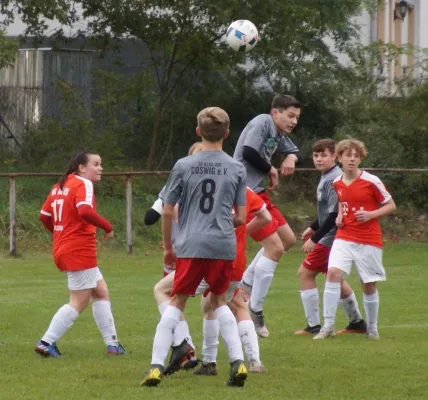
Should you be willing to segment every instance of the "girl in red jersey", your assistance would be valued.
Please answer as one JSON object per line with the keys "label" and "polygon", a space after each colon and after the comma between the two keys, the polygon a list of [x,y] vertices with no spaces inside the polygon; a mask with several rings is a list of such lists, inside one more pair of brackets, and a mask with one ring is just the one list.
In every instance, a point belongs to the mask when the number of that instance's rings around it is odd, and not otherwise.
{"label": "girl in red jersey", "polygon": [[98,267],[96,247],[96,227],[104,230],[104,241],[113,238],[113,229],[111,224],[97,213],[93,183],[100,181],[102,172],[101,159],[98,154],[87,151],[81,151],[71,159],[69,167],[59,182],[53,186],[41,210],[40,219],[44,226],[52,233],[53,241],[53,255],[54,261],[59,270],[67,274],[70,293],[70,301],[59,309],[54,316],[48,329],[36,346],[35,351],[43,356],[58,357],[60,353],[56,343],[72,325],[79,315],[87,306],[91,297],[93,301],[92,306],[93,316],[106,344],[108,354],[124,354],[125,350],[119,343],[113,318],[107,285]]}

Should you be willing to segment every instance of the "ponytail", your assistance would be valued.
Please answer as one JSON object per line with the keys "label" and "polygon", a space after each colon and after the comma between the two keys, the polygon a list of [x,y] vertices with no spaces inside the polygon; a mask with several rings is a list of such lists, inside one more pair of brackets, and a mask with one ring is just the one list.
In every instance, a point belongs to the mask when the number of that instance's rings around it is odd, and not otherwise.
{"label": "ponytail", "polygon": [[98,154],[90,151],[80,151],[70,160],[68,168],[61,178],[58,184],[59,184],[61,191],[64,187],[64,185],[69,175],[78,171],[80,165],[86,165],[88,161],[88,156],[91,155],[96,155]]}

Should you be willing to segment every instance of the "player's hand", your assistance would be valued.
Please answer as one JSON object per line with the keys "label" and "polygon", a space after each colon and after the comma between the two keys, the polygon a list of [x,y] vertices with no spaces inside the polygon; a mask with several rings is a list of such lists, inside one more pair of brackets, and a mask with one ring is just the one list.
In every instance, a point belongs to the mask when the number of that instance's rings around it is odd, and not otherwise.
{"label": "player's hand", "polygon": [[111,232],[107,233],[106,231],[104,234],[104,238],[103,236],[104,241],[107,241],[113,238],[114,234],[112,230]]}
{"label": "player's hand", "polygon": [[305,241],[307,241],[309,239],[314,235],[315,231],[310,227],[309,227],[303,232],[302,236],[302,240]]}
{"label": "player's hand", "polygon": [[174,269],[175,269],[176,254],[175,253],[173,250],[164,250],[164,264],[167,268]]}
{"label": "player's hand", "polygon": [[339,227],[343,227],[344,225],[343,220],[343,216],[339,214],[336,219],[336,226]]}
{"label": "player's hand", "polygon": [[304,244],[302,247],[302,251],[306,253],[308,253],[314,250],[316,246],[316,242],[315,244],[311,239],[308,239]]}
{"label": "player's hand", "polygon": [[269,171],[270,184],[266,189],[270,191],[275,190],[278,185],[279,178],[278,176],[278,172],[276,168],[272,166],[270,172]]}
{"label": "player's hand", "polygon": [[373,218],[372,213],[371,211],[361,210],[359,210],[354,213],[354,214],[356,218],[359,222],[365,222],[369,221]]}
{"label": "player's hand", "polygon": [[289,154],[284,160],[281,165],[281,167],[280,172],[282,176],[289,176],[294,174],[297,157],[293,154]]}

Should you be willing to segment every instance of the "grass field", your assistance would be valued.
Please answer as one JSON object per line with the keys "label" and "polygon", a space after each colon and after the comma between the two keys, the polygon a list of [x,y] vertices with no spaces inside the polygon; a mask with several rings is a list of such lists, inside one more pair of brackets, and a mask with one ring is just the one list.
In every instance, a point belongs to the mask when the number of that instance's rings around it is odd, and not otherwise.
{"label": "grass field", "polygon": [[[291,399],[428,399],[428,370],[427,273],[428,249],[425,244],[402,244],[385,247],[384,261],[389,280],[380,285],[380,342],[368,341],[363,335],[345,336],[319,342],[307,337],[294,337],[291,332],[305,325],[298,289],[296,271],[303,255],[297,250],[286,255],[279,266],[266,303],[265,312],[271,334],[269,338],[260,341],[261,357],[269,371],[268,375],[250,375],[243,389],[224,387],[228,371],[226,352],[221,343],[219,354],[219,377],[197,377],[185,371],[164,379],[158,388],[142,388],[137,385],[150,364],[152,340],[159,315],[152,296],[152,287],[161,275],[161,251],[154,248],[130,256],[118,251],[100,251],[100,266],[109,285],[118,334],[129,355],[121,357],[106,355],[104,346],[89,309],[84,312],[59,344],[63,357],[59,359],[41,359],[33,350],[35,343],[44,332],[57,309],[68,300],[65,277],[58,273],[47,253],[25,253],[20,258],[12,259],[0,255],[0,399],[177,399],[235,399],[242,395],[246,400]],[[197,300],[192,300],[186,313],[195,343],[200,344],[202,323]],[[343,313],[339,308],[337,328],[346,325]],[[354,276],[350,280],[360,300],[361,290]],[[320,276],[320,289],[324,285]],[[254,246],[249,255],[256,251]]]}

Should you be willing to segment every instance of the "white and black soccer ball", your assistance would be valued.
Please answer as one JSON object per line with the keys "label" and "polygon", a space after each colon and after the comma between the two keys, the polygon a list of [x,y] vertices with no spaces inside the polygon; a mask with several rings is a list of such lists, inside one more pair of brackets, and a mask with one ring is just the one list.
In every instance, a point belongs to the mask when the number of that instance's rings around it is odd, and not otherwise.
{"label": "white and black soccer ball", "polygon": [[253,48],[257,43],[259,39],[258,31],[255,25],[251,22],[247,20],[237,20],[230,24],[226,32],[226,41],[231,48],[236,51],[243,52],[247,52]]}

